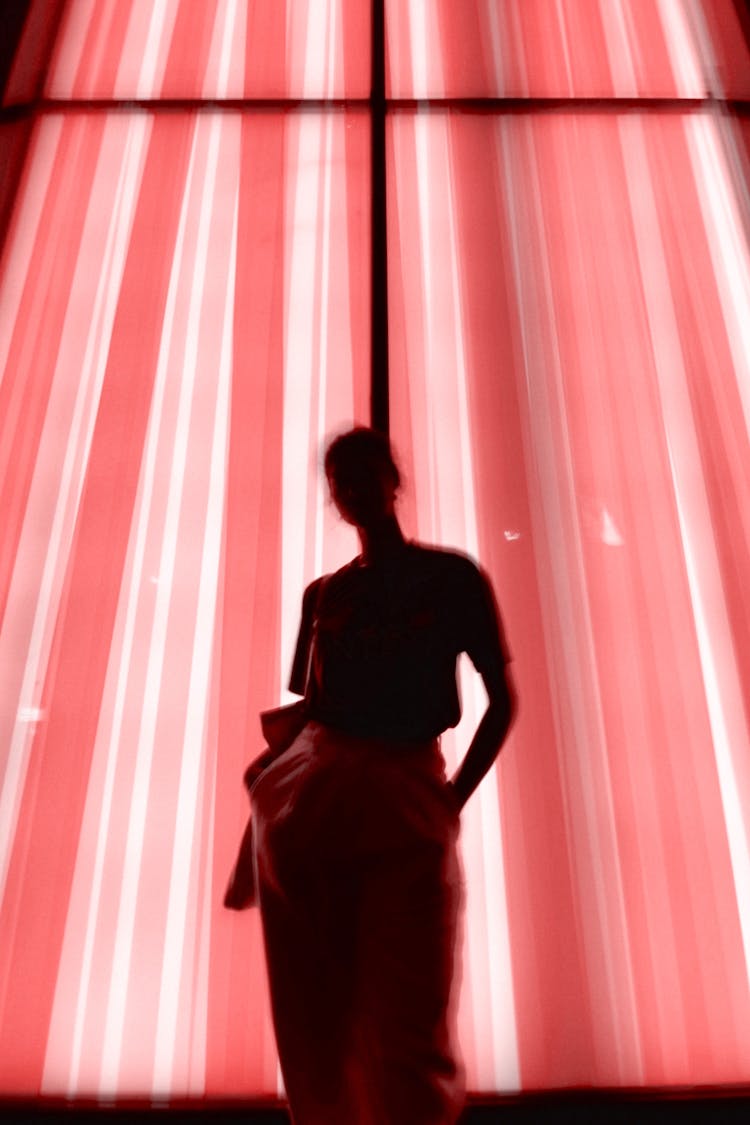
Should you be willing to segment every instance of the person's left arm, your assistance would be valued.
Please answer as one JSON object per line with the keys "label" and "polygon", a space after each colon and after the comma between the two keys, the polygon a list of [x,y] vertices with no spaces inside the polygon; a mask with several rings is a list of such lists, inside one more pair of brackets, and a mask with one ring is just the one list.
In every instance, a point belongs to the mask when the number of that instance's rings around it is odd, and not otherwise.
{"label": "person's left arm", "polygon": [[464,757],[450,784],[460,810],[493,764],[499,753],[517,712],[517,696],[509,666],[511,658],[497,604],[488,577],[482,569],[472,564],[461,615],[464,631],[463,649],[468,653],[483,680],[488,696],[487,708]]}

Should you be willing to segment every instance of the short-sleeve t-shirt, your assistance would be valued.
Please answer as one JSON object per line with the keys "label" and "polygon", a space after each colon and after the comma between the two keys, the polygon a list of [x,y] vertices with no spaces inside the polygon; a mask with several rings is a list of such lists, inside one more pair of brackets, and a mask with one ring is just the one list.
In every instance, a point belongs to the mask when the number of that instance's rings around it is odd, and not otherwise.
{"label": "short-sleeve t-shirt", "polygon": [[302,620],[288,689],[308,698],[310,718],[356,733],[403,739],[431,739],[459,722],[461,705],[456,675],[457,656],[465,650],[481,675],[496,672],[511,658],[491,584],[483,570],[469,557],[459,552],[407,541],[391,560],[368,567],[357,558],[337,571],[314,581],[304,591]]}

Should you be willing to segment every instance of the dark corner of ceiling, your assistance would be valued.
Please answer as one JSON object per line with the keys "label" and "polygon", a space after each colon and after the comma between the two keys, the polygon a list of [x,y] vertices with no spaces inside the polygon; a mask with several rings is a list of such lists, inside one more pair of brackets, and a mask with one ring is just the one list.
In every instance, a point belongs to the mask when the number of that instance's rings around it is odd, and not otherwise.
{"label": "dark corner of ceiling", "polygon": [[4,97],[12,63],[31,4],[31,0],[3,0],[0,4],[0,91]]}
{"label": "dark corner of ceiling", "polygon": [[[3,112],[6,117],[11,109],[29,105],[40,96],[51,52],[67,0],[0,0],[0,85]],[[14,62],[20,51],[21,56],[13,78],[13,90],[7,88]]]}
{"label": "dark corner of ceiling", "polygon": [[750,49],[750,0],[733,0],[739,22],[749,51]]}
{"label": "dark corner of ceiling", "polygon": [[66,0],[0,0],[0,253],[4,243],[10,215],[24,165],[37,102],[42,94],[49,61],[64,9]]}

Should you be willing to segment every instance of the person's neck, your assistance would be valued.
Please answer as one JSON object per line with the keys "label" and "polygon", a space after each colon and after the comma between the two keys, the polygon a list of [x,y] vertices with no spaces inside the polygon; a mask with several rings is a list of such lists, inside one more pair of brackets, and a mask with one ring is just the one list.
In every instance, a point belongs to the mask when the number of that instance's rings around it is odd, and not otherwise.
{"label": "person's neck", "polygon": [[364,565],[376,565],[382,562],[387,561],[399,553],[406,543],[405,539],[395,516],[389,516],[379,523],[368,528],[357,528],[362,550],[360,559]]}

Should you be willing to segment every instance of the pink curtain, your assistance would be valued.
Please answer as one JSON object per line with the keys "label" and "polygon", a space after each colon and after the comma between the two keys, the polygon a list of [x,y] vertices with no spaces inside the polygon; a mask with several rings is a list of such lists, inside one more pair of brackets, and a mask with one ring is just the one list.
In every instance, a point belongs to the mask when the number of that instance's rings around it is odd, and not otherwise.
{"label": "pink curtain", "polygon": [[[489,567],[506,617],[522,709],[496,773],[465,813],[464,844],[470,899],[465,955],[464,1041],[470,1043],[471,1083],[481,1088],[581,1084],[684,1084],[748,1079],[750,909],[748,684],[750,680],[750,605],[743,576],[750,565],[749,337],[750,255],[720,130],[710,118],[614,115],[474,116],[396,116],[391,129],[392,397],[393,438],[407,458],[409,530],[430,541],[464,544]],[[466,745],[478,707],[470,676],[464,701],[472,722],[443,744],[451,757]]]}
{"label": "pink curtain", "polygon": [[497,97],[703,97],[706,91],[703,58],[713,42],[703,36],[705,7],[717,29],[716,41],[726,48],[724,58],[738,74],[750,61],[731,0],[692,5],[680,0],[559,0],[463,0],[387,0],[390,96],[413,98],[450,96]]}
{"label": "pink curtain", "polygon": [[257,918],[230,916],[220,902],[247,811],[240,776],[261,743],[257,712],[283,698],[304,583],[348,558],[351,547],[326,506],[315,480],[322,436],[368,414],[369,306],[366,261],[369,131],[364,115],[80,115],[46,116],[37,126],[4,262],[0,420],[3,628],[0,637],[1,848],[0,1053],[3,1088],[15,1092],[117,1094],[275,1091],[276,1074]]}
{"label": "pink curtain", "polygon": [[[260,745],[258,710],[284,700],[304,584],[352,557],[357,543],[323,496],[319,460],[324,437],[369,415],[369,110],[109,112],[49,108],[34,119],[0,260],[0,1093],[106,1098],[271,1096],[280,1091],[257,915],[231,916],[219,905],[247,810],[240,774]],[[466,810],[461,838],[470,901],[462,949],[461,1037],[471,1089],[488,1092],[573,1085],[685,1085],[749,1081],[750,873],[748,748],[750,476],[750,259],[746,194],[749,131],[709,102],[700,112],[392,113],[387,133],[392,436],[404,470],[403,525],[408,535],[470,551],[491,573],[504,614],[522,709],[502,757]],[[747,52],[732,2],[609,0],[538,0],[388,1],[387,67],[392,97],[697,97],[747,94]],[[369,91],[369,3],[78,0],[65,6],[43,93],[50,99],[365,98]],[[451,767],[465,748],[485,702],[478,677],[462,661],[463,722],[442,741]],[[33,71],[18,69],[18,101]]]}
{"label": "pink curtain", "polygon": [[164,0],[156,5],[152,0],[77,0],[68,3],[50,68],[46,92],[50,98],[140,98],[365,97],[369,94],[370,0]]}

